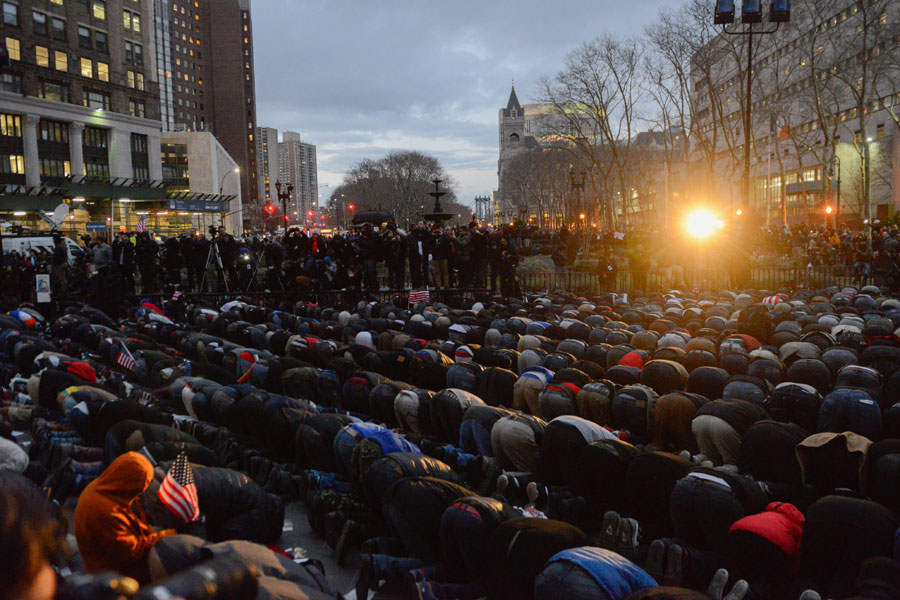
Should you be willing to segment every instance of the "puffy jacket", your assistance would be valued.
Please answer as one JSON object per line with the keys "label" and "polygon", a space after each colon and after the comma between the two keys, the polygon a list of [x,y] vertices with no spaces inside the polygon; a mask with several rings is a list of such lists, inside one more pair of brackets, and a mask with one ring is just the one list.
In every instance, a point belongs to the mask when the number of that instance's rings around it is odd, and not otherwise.
{"label": "puffy jacket", "polygon": [[[608,598],[625,598],[635,592],[643,589],[657,587],[658,583],[648,574],[639,567],[615,552],[602,548],[586,546],[564,550],[553,555],[547,562],[545,567],[558,562],[562,562],[579,567],[589,574]],[[546,596],[535,595],[537,600],[543,600]]]}
{"label": "puffy jacket", "polygon": [[754,534],[767,540],[777,546],[792,563],[794,574],[798,566],[799,548],[805,520],[804,515],[792,504],[780,502],[773,502],[767,505],[764,512],[747,516],[736,521],[729,530],[729,535],[742,531]]}

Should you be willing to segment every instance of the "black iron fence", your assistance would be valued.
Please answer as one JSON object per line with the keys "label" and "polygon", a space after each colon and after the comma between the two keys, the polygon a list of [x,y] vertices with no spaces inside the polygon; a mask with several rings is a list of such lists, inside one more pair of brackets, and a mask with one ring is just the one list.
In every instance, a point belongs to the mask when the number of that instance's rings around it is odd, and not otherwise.
{"label": "black iron fence", "polygon": [[862,285],[871,282],[871,278],[861,277],[856,274],[851,266],[829,266],[755,268],[731,271],[723,269],[685,269],[678,267],[645,271],[573,272],[532,272],[519,274],[519,284],[523,292],[535,292],[559,290],[588,294],[613,291],[617,292],[648,291],[741,289],[776,290],[782,288],[796,289],[800,288],[813,289],[831,286]]}

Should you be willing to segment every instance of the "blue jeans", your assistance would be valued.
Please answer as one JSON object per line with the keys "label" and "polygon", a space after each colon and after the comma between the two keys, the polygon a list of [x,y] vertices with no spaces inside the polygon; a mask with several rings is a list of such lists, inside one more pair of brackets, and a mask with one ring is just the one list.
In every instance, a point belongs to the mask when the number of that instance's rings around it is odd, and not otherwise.
{"label": "blue jeans", "polygon": [[341,474],[350,475],[350,469],[352,454],[359,441],[352,433],[345,429],[341,429],[336,435],[334,439],[333,446],[335,459]]}
{"label": "blue jeans", "polygon": [[471,418],[463,420],[460,426],[460,436],[459,443],[464,452],[482,456],[493,457],[493,451],[490,431],[474,419]]}
{"label": "blue jeans", "polygon": [[563,598],[570,600],[616,600],[610,598],[598,584],[595,579],[582,568],[564,561],[557,561],[545,567],[536,578],[534,592],[534,600],[549,600]]}

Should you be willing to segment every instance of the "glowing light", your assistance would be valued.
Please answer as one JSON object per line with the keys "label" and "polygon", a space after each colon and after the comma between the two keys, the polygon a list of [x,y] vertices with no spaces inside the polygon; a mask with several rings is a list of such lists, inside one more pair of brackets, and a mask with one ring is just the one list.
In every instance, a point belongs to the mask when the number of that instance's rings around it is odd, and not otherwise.
{"label": "glowing light", "polygon": [[737,209],[736,214],[737,216],[741,216],[743,213],[742,209]]}
{"label": "glowing light", "polygon": [[708,210],[698,210],[689,214],[685,222],[685,227],[688,233],[693,236],[701,239],[707,237],[713,233],[715,229],[723,227],[724,223]]}
{"label": "glowing light", "polygon": [[24,216],[27,214],[26,211],[16,211],[12,213],[15,216]]}
{"label": "glowing light", "polygon": [[578,215],[580,220],[584,220],[585,219],[585,215],[586,214],[582,213]]}
{"label": "glowing light", "polygon": [[830,206],[827,206],[825,210],[826,214],[832,214],[833,210],[834,209]]}
{"label": "glowing light", "polygon": [[81,203],[85,202],[85,198],[83,197],[75,197],[71,200],[74,202]]}

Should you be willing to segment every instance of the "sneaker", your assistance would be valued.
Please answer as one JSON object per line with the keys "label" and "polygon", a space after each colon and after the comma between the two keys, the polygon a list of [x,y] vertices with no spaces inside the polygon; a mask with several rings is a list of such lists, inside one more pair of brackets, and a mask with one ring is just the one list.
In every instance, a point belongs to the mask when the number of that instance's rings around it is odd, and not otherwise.
{"label": "sneaker", "polygon": [[604,515],[601,526],[601,530],[599,540],[600,547],[610,550],[615,550],[616,544],[616,536],[620,515],[615,511],[607,511]]}
{"label": "sneaker", "polygon": [[547,502],[549,495],[549,491],[548,487],[544,485],[540,485],[535,482],[530,482],[526,488],[526,493],[528,500],[528,505],[533,506],[543,506]]}
{"label": "sneaker", "polygon": [[433,590],[430,582],[422,581],[415,582],[408,586],[404,586],[404,591],[403,598],[406,600],[438,600],[438,597]]}
{"label": "sneaker", "polygon": [[630,518],[621,518],[618,522],[616,533],[616,544],[615,551],[622,556],[632,562],[636,562],[638,556],[640,532],[637,520]]}
{"label": "sneaker", "polygon": [[647,561],[645,567],[645,571],[658,582],[662,582],[665,574],[666,564],[666,545],[662,540],[658,539],[652,542],[650,546]]}
{"label": "sneaker", "polygon": [[669,586],[680,587],[684,579],[685,564],[686,560],[682,546],[678,544],[673,544],[668,547],[667,552],[665,571],[663,576],[662,585]]}

